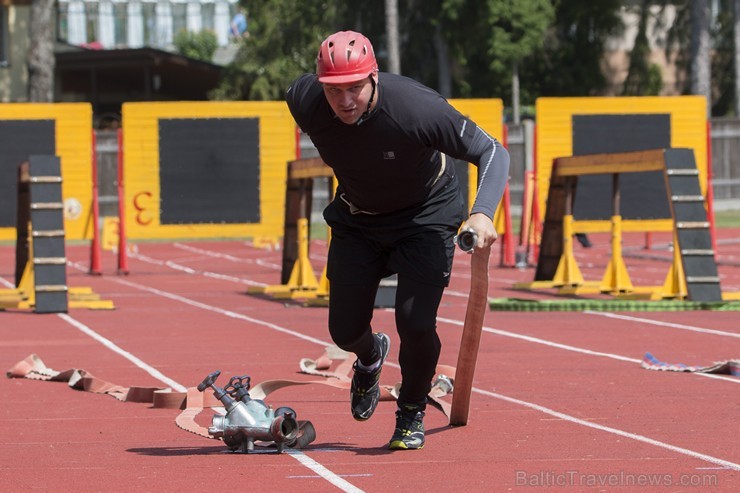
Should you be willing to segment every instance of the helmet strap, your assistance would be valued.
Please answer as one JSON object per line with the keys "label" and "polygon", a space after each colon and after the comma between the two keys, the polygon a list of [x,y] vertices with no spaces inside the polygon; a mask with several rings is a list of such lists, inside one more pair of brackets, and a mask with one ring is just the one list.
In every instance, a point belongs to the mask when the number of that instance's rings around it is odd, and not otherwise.
{"label": "helmet strap", "polygon": [[370,77],[372,88],[371,96],[368,101],[367,108],[354,125],[359,125],[364,122],[367,117],[369,116],[376,92],[376,87],[377,85],[375,81],[372,75]]}

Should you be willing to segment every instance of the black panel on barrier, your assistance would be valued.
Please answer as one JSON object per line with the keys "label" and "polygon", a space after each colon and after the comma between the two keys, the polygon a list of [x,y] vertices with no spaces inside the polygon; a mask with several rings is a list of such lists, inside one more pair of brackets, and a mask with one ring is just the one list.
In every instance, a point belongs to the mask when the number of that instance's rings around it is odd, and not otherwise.
{"label": "black panel on barrier", "polygon": [[19,164],[28,160],[30,155],[35,154],[55,155],[55,120],[0,120],[0,227],[16,227],[17,202],[16,198],[17,192],[18,170]]}
{"label": "black panel on barrier", "polygon": [[216,119],[159,119],[160,187],[160,224],[256,223],[260,220],[259,120],[255,118],[220,118]]}
{"label": "black panel on barrier", "polygon": [[[671,144],[670,114],[632,114],[602,115],[574,115],[572,122],[573,144],[573,155],[626,152],[665,148],[669,148]],[[672,217],[662,171],[636,173],[622,173],[619,179],[620,199],[620,213],[623,219],[668,219]],[[573,212],[575,220],[608,220],[613,215],[612,206],[612,175],[585,175],[578,178]]]}

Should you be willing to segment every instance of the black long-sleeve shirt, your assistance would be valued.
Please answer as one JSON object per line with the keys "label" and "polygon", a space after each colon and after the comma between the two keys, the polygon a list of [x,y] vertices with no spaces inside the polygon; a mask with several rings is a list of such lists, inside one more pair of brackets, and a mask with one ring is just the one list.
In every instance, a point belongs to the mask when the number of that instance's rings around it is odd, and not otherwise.
{"label": "black long-sleeve shirt", "polygon": [[[289,108],[298,125],[311,139],[325,163],[333,168],[339,184],[338,192],[359,209],[375,213],[393,213],[421,205],[435,193],[448,185],[443,180],[455,179],[448,169],[440,180],[441,153],[473,163],[479,168],[479,187],[471,213],[481,212],[492,218],[503,193],[508,176],[509,155],[500,143],[455,109],[437,92],[409,78],[389,73],[379,73],[378,99],[375,108],[358,124],[348,126],[335,117],[314,74],[303,74],[291,85],[286,97]],[[447,168],[455,168],[448,162]]]}

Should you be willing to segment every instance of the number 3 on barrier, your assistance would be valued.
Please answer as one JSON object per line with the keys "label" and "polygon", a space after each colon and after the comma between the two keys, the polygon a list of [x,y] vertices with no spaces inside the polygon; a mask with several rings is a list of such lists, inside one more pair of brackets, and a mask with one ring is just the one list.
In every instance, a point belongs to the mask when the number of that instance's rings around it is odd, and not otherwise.
{"label": "number 3 on barrier", "polygon": [[147,207],[140,204],[141,197],[145,197],[146,199],[150,199],[153,193],[146,191],[138,193],[134,196],[133,201],[133,206],[136,211],[136,222],[141,225],[144,226],[150,225],[153,219],[150,215],[147,218]]}

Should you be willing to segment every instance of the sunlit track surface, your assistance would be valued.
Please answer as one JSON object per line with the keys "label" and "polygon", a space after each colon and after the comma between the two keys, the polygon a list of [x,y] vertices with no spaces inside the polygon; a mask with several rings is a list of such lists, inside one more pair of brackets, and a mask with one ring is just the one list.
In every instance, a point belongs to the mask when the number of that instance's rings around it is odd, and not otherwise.
{"label": "sunlit track surface", "polygon": [[[739,403],[735,377],[647,371],[639,363],[647,350],[664,360],[698,366],[740,355],[736,315],[730,312],[568,313],[490,312],[486,314],[468,427],[448,428],[443,414],[431,408],[427,415],[427,445],[421,452],[391,453],[384,449],[393,427],[393,404],[382,402],[372,420],[361,424],[351,420],[345,393],[321,385],[285,389],[268,398],[268,402],[296,408],[300,419],[310,419],[319,431],[317,441],[303,451],[280,455],[262,451],[253,457],[224,453],[224,445],[179,431],[173,424],[175,413],[70,390],[61,384],[4,379],[0,481],[27,490],[129,491],[133,488],[188,491],[213,485],[213,470],[236,471],[252,489],[276,491],[385,491],[398,485],[398,478],[426,485],[429,491],[500,491],[525,487],[580,491],[633,491],[638,481],[650,481],[649,491],[737,491],[740,453],[734,431]],[[0,312],[0,356],[8,367],[34,351],[53,369],[84,368],[109,381],[126,385],[193,386],[216,368],[228,375],[249,373],[255,382],[277,378],[302,379],[296,372],[300,357],[317,357],[329,342],[325,308],[303,308],[298,304],[245,295],[248,287],[279,283],[282,252],[258,249],[244,242],[179,242],[136,245],[139,251],[129,257],[130,276],[115,276],[113,256],[104,256],[104,276],[86,276],[89,251],[83,247],[68,247],[70,286],[87,285],[117,304],[113,312],[74,310],[63,316]],[[443,345],[440,363],[455,365],[469,282],[469,256],[458,253],[450,287],[440,307],[438,329]],[[494,250],[490,268],[490,297],[547,296],[551,293],[522,293],[511,290],[513,282],[532,280],[533,269],[501,268]],[[392,351],[381,379],[385,385],[400,381],[392,310],[377,310],[373,327],[391,334]],[[607,241],[593,235],[594,248],[575,252],[586,277],[600,278],[608,258]],[[666,274],[667,262],[626,260],[634,281],[658,284]],[[12,276],[12,249],[1,247],[0,278],[7,287]],[[311,245],[311,262],[317,277],[324,267],[326,243],[316,242]],[[740,272],[722,266],[723,282],[740,285]],[[430,470],[450,470],[428,483]],[[54,475],[37,474],[41,470],[54,470]],[[202,416],[206,425],[211,413]]]}

